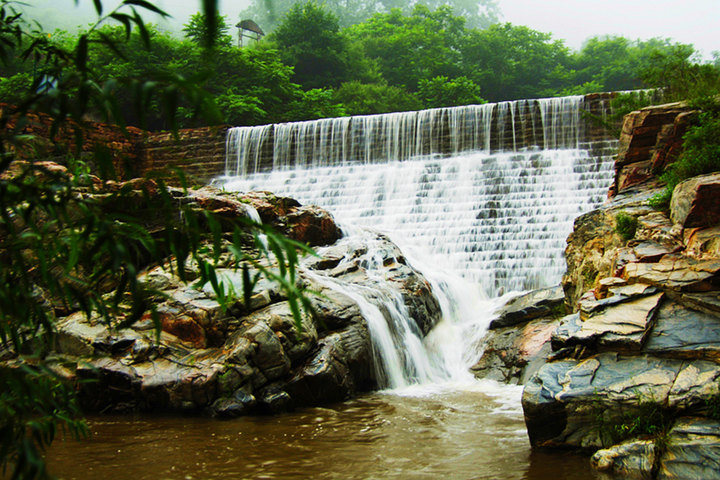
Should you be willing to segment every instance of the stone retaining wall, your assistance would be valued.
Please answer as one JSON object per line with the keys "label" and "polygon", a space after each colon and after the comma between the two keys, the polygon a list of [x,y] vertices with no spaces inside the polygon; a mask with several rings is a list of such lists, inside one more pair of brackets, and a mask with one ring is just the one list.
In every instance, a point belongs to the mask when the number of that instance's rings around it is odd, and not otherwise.
{"label": "stone retaining wall", "polygon": [[160,170],[179,168],[184,172],[189,183],[207,184],[212,178],[219,176],[224,172],[225,160],[225,138],[228,126],[217,126],[183,130],[174,135],[169,132],[162,132],[148,133],[141,144],[142,151],[141,164],[143,173]]}

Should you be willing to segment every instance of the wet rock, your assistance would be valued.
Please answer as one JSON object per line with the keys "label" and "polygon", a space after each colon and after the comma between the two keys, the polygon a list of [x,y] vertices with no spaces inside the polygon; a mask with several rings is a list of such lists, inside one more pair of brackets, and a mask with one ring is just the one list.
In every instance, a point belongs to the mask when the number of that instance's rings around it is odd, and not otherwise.
{"label": "wet rock", "polygon": [[511,384],[524,384],[545,362],[550,352],[550,338],[559,323],[559,319],[549,318],[543,318],[529,321],[521,327],[516,326],[499,328],[489,331],[485,338],[485,345],[481,359],[470,369],[477,378],[489,379]]}
{"label": "wet rock", "polygon": [[671,429],[668,440],[667,449],[662,457],[657,478],[665,480],[686,479],[720,479],[720,421],[704,418],[680,418]]}
{"label": "wet rock", "polygon": [[673,385],[684,364],[682,360],[657,358],[649,356],[621,356],[616,353],[603,353],[581,360],[561,360],[547,363],[527,382],[523,395],[522,403],[531,444],[544,447],[557,446],[578,448],[603,447],[605,441],[598,419],[604,416],[615,417],[638,406],[644,398],[666,405]]}
{"label": "wet rock", "polygon": [[370,378],[371,362],[369,355],[369,337],[366,330],[357,327],[347,329],[342,332],[329,335],[320,342],[319,349],[309,361],[295,373],[294,377],[287,383],[286,390],[296,405],[311,405],[345,400],[356,394],[363,382],[367,382]]}
{"label": "wet rock", "polygon": [[565,299],[564,292],[560,286],[556,286],[532,291],[511,300],[498,312],[498,316],[491,322],[489,327],[491,330],[499,328],[512,326],[551,314],[555,309],[561,309]]}
{"label": "wet rock", "polygon": [[720,203],[718,199],[720,195],[720,174],[715,173],[696,177],[683,181],[675,187],[670,204],[671,217],[673,222],[681,224],[684,228],[701,227],[711,227],[720,223]]}
{"label": "wet rock", "polygon": [[342,233],[332,217],[327,211],[315,206],[303,206],[293,211],[286,216],[286,220],[288,227],[288,233],[290,237],[307,244],[311,246],[319,246],[332,244],[342,237]]}
{"label": "wet rock", "polygon": [[599,450],[591,457],[591,463],[594,468],[600,471],[626,478],[651,479],[652,477],[655,460],[658,454],[658,450],[653,441],[647,440],[636,440],[611,447],[611,448]]}
{"label": "wet rock", "polygon": [[210,408],[211,414],[216,417],[226,419],[234,418],[245,415],[252,412],[257,403],[256,398],[242,390],[238,390],[232,397],[225,397],[217,399]]}
{"label": "wet rock", "polygon": [[648,339],[643,351],[648,353],[659,354],[671,352],[676,358],[699,359],[709,359],[720,361],[720,318],[716,315],[690,309],[672,301],[666,301],[658,311],[654,329]]}
{"label": "wet rock", "polygon": [[255,316],[251,319],[249,318],[233,336],[239,336],[247,339],[255,347],[249,360],[261,371],[266,379],[270,381],[276,380],[289,372],[291,363],[287,356],[280,340],[265,322]]}
{"label": "wet rock", "polygon": [[289,394],[277,386],[271,386],[264,389],[260,394],[260,400],[259,404],[262,410],[274,414],[284,412],[289,410],[292,408],[293,400]]}

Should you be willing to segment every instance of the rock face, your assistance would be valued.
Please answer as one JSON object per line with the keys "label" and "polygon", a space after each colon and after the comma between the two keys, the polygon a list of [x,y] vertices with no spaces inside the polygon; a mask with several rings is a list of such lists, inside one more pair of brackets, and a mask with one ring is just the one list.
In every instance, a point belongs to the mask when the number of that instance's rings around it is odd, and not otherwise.
{"label": "rock face", "polygon": [[522,384],[544,364],[550,352],[550,343],[551,335],[557,328],[564,309],[564,297],[562,289],[558,286],[533,291],[512,299],[497,312],[497,317],[489,324],[489,331],[485,337],[485,345],[482,357],[471,369],[477,378],[485,378],[512,384]]}
{"label": "rock face", "polygon": [[672,201],[670,207],[673,222],[681,225],[685,228],[707,228],[720,223],[720,187],[720,174],[711,174],[692,178],[678,184],[673,192]]}
{"label": "rock face", "polygon": [[[130,328],[112,329],[96,318],[86,319],[82,313],[72,313],[58,322],[57,349],[57,369],[78,382],[79,396],[85,409],[100,411],[123,411],[146,410],[205,412],[224,418],[251,413],[283,411],[294,407],[340,401],[378,386],[377,370],[367,325],[355,300],[330,287],[324,278],[343,284],[371,285],[398,292],[420,331],[427,332],[440,318],[440,308],[426,280],[406,263],[399,249],[383,236],[373,235],[374,250],[368,252],[368,245],[337,242],[341,235],[330,214],[315,207],[303,207],[293,200],[261,192],[237,196],[205,188],[178,199],[214,213],[225,229],[242,217],[257,215],[297,241],[315,245],[332,245],[316,257],[306,258],[298,269],[298,282],[308,291],[313,315],[304,315],[301,328],[297,328],[288,300],[275,284],[261,278],[254,287],[247,306],[241,299],[222,307],[211,288],[183,284],[165,265],[157,266],[144,273],[139,279],[157,292],[154,305],[157,312],[155,320],[149,314]],[[219,280],[242,293],[243,277],[239,271],[222,267],[215,270]],[[156,321],[162,330],[153,328]]]}
{"label": "rock face", "polygon": [[620,139],[619,151],[615,166],[615,181],[610,192],[611,196],[624,193],[640,184],[657,185],[656,175],[661,172],[676,159],[681,149],[683,135],[697,114],[682,103],[672,103],[664,105],[648,107],[627,115],[623,124]]}
{"label": "rock face", "polygon": [[[568,270],[563,280],[566,304],[574,313],[559,320],[551,333],[548,360],[526,381],[522,403],[531,444],[536,447],[587,449],[596,452],[592,460],[594,467],[627,478],[718,478],[718,423],[720,399],[720,230],[720,174],[695,177],[679,184],[673,193],[670,212],[655,211],[646,202],[657,190],[654,175],[678,154],[678,132],[682,133],[692,115],[680,103],[642,110],[626,118],[612,202],[577,219],[566,250]],[[619,213],[635,219],[635,231],[618,233]]]}

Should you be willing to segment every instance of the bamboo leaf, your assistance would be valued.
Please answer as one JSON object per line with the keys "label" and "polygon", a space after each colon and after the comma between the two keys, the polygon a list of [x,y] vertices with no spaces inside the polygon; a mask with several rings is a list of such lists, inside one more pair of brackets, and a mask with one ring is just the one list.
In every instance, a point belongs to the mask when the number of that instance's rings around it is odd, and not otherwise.
{"label": "bamboo leaf", "polygon": [[[148,1],[144,0],[123,0],[122,5],[132,5],[140,7],[157,14],[163,17],[169,17],[169,14],[159,8],[152,3]],[[215,2],[217,0],[212,0]]]}
{"label": "bamboo leaf", "polygon": [[96,12],[98,16],[102,16],[103,8],[102,0],[93,0]]}

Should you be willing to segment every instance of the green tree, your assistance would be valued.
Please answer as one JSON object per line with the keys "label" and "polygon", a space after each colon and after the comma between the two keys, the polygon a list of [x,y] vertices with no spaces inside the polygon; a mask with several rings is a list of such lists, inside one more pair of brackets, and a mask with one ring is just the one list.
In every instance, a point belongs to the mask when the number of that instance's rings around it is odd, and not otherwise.
{"label": "green tree", "polygon": [[454,106],[487,103],[480,97],[480,89],[474,82],[463,76],[452,79],[443,76],[439,76],[428,80],[421,80],[419,86],[418,95],[422,100],[426,108],[449,107]]}
{"label": "green tree", "polygon": [[[80,146],[85,115],[92,111],[121,126],[128,123],[114,96],[120,85],[131,95],[135,114],[144,115],[157,103],[173,119],[182,99],[214,119],[206,93],[182,76],[170,74],[156,76],[98,79],[89,60],[98,48],[109,48],[119,56],[137,31],[147,50],[152,37],[141,17],[142,10],[165,14],[145,0],[123,0],[118,7],[104,14],[102,1],[93,1],[99,19],[96,25],[65,44],[51,41],[43,31],[27,24],[9,0],[0,0],[0,61],[7,66],[22,56],[40,61],[43,74],[53,76],[52,88],[43,88],[43,77],[36,75],[15,106],[6,106],[0,113],[0,263],[0,383],[0,463],[3,473],[17,479],[49,477],[41,454],[61,430],[79,437],[86,431],[70,384],[45,361],[54,344],[57,315],[78,311],[101,319],[111,327],[127,326],[152,309],[148,288],[136,278],[139,271],[172,255],[174,268],[181,279],[188,280],[186,266],[188,261],[198,270],[200,284],[210,283],[221,302],[228,294],[217,280],[214,267],[222,252],[222,233],[217,219],[188,205],[178,205],[160,177],[152,184],[162,202],[153,207],[163,227],[150,234],[135,210],[148,197],[148,189],[136,198],[127,187],[93,196],[113,173],[113,165],[101,151],[91,156],[94,172],[71,156],[63,167],[35,161],[32,148],[38,139],[22,132],[33,112],[45,112],[53,118],[51,133],[65,135],[70,123]],[[232,227],[230,251],[238,268],[256,267],[285,292],[299,326],[302,307],[309,305],[295,281],[296,249],[307,249],[258,224],[248,220]],[[125,33],[118,41],[100,28],[100,24],[110,19],[120,22]],[[260,234],[265,236],[259,259],[246,252],[248,231],[256,240]],[[204,0],[206,18],[217,18],[217,2]],[[279,274],[266,268],[270,250],[277,261]],[[249,301],[251,280],[244,290],[245,301]],[[18,157],[19,152],[26,152],[25,160]]]}
{"label": "green tree", "polygon": [[[413,0],[409,1],[391,0],[326,0],[322,3],[338,17],[339,23],[343,28],[364,22],[374,15],[390,13],[394,9],[400,9],[406,14],[410,14],[416,6],[422,5],[431,10],[446,6],[450,8],[456,15],[464,17],[471,28],[484,28],[497,21],[499,10],[496,0]],[[248,8],[242,12],[243,18],[252,18],[267,31],[271,31],[279,25],[283,16],[297,3],[301,1],[259,0],[253,0]]]}
{"label": "green tree", "polygon": [[342,82],[363,77],[372,73],[359,71],[360,66],[367,65],[367,61],[362,58],[362,52],[352,48],[345,36],[341,33],[337,17],[324,6],[312,0],[305,3],[296,3],[284,17],[282,22],[268,39],[276,45],[281,57],[286,64],[294,67],[293,80],[308,89],[339,86]]}
{"label": "green tree", "polygon": [[232,37],[228,34],[229,28],[227,21],[227,16],[222,16],[218,15],[215,22],[215,32],[208,31],[208,23],[203,13],[197,11],[184,26],[183,30],[185,37],[190,39],[200,45],[207,46],[222,44],[227,45],[232,43]]}
{"label": "green tree", "polygon": [[554,39],[550,34],[536,31],[524,26],[518,26],[506,23],[493,25],[485,30],[474,30],[469,33],[461,47],[463,64],[463,73],[481,88],[484,96],[490,101],[496,101],[549,96],[570,85],[569,72],[570,51],[562,42]]}
{"label": "green tree", "polygon": [[688,79],[689,70],[697,70],[696,74],[701,74],[698,64],[693,60],[696,53],[692,45],[673,43],[666,39],[652,39],[644,41],[633,41],[623,37],[610,36],[608,37],[595,37],[588,40],[574,59],[573,64],[575,71],[574,84],[593,82],[602,86],[604,91],[618,91],[660,87],[666,88],[672,85],[679,86],[679,82],[673,81],[673,77]]}
{"label": "green tree", "polygon": [[398,87],[377,83],[367,84],[357,81],[350,81],[342,84],[334,93],[334,98],[337,103],[342,104],[349,115],[364,115],[419,110],[423,108],[423,103],[414,95]]}
{"label": "green tree", "polygon": [[386,14],[377,14],[364,23],[353,26],[347,29],[349,37],[363,46],[366,55],[376,61],[383,79],[390,85],[404,88],[411,92],[416,92],[420,81],[442,75],[455,77],[460,75],[461,54],[459,49],[465,34],[464,19],[453,15],[451,8],[447,6],[441,7],[434,11],[420,4],[413,10],[412,15],[407,16],[398,8]]}

